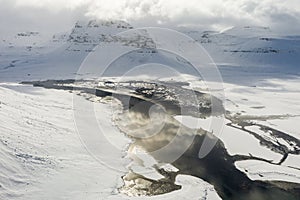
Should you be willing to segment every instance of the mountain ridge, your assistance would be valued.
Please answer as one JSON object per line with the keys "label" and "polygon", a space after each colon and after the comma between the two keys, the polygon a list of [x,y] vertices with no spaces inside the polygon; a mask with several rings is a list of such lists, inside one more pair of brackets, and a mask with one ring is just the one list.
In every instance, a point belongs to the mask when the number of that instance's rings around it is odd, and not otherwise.
{"label": "mountain ridge", "polygon": [[[118,33],[134,29],[130,24],[124,21],[89,20],[91,21],[78,21],[68,33],[56,34],[47,42],[41,41],[40,33],[32,31],[17,33],[14,40],[10,41],[3,39],[0,45],[0,69],[5,75],[12,74],[14,70],[18,70],[25,75],[38,74],[37,69],[41,70],[62,72],[60,74],[68,73],[70,75],[76,73],[77,69],[88,54],[93,52],[95,47],[99,45],[111,45],[111,49],[118,48],[142,48],[155,49],[156,45],[148,34],[146,30],[139,29],[136,34],[126,37],[126,34],[118,35]],[[268,69],[283,71],[288,70],[290,73],[299,72],[300,54],[300,36],[281,36],[272,32],[268,27],[256,27],[244,26],[242,27],[235,27],[221,32],[189,30],[179,30],[184,34],[192,38],[197,42],[201,44],[219,67],[260,67],[264,70]],[[172,62],[164,62],[170,64],[175,63],[175,57],[166,56],[165,59],[173,59]],[[37,76],[35,78],[46,78]],[[183,64],[180,62],[174,65]]]}

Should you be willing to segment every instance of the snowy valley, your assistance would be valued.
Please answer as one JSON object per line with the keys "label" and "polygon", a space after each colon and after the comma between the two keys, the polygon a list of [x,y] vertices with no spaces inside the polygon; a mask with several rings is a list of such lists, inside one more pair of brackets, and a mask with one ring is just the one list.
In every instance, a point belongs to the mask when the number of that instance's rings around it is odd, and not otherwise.
{"label": "snowy valley", "polygon": [[[0,154],[0,199],[188,199],[300,199],[300,132],[298,126],[300,118],[300,36],[278,35],[266,27],[235,27],[219,32],[178,28],[178,32],[192,38],[204,48],[217,66],[223,79],[222,87],[225,95],[224,102],[212,95],[205,81],[194,75],[198,73],[184,57],[156,48],[159,46],[146,30],[138,29],[137,34],[125,34],[136,29],[127,22],[91,20],[77,22],[69,32],[57,34],[50,38],[44,38],[43,33],[32,31],[21,32],[11,37],[1,38],[0,45]],[[165,151],[178,152],[177,146],[188,146],[176,160],[169,161],[165,155],[156,153],[156,149],[167,145],[174,139],[174,144]],[[198,150],[207,137],[216,144],[206,158],[198,158]],[[213,118],[223,118],[221,131],[214,134]],[[130,52],[111,62],[107,57],[110,52]],[[150,63],[140,75],[130,74],[138,65]],[[160,69],[161,65],[170,66],[178,73],[170,74]],[[90,120],[89,108],[93,109],[94,122]],[[217,112],[212,114],[212,104],[217,105]],[[104,134],[97,135],[99,129],[93,123],[101,127]],[[89,56],[104,63],[88,61]],[[89,147],[85,141],[95,142],[95,146]],[[148,131],[157,133],[146,138]],[[109,62],[111,68],[102,72]],[[191,95],[197,96],[194,102]]]}

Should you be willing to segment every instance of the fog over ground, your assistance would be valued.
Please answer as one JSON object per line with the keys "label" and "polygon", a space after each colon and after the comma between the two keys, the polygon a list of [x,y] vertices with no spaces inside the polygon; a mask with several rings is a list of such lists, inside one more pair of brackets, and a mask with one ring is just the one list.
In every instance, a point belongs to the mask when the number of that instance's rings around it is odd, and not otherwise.
{"label": "fog over ground", "polygon": [[125,20],[137,27],[152,26],[161,26],[170,28],[180,26],[186,26],[196,28],[203,30],[221,30],[235,26],[268,26],[275,32],[283,34],[290,34],[294,35],[300,33],[300,0],[294,0],[204,0],[103,0],[0,0],[0,35],[9,34],[19,31],[36,30],[50,34],[69,30],[78,19],[96,19]]}

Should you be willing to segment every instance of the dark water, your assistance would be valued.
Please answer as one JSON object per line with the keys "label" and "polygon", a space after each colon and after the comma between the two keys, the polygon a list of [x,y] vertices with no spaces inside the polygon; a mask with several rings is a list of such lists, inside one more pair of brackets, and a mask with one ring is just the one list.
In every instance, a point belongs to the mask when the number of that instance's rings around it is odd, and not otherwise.
{"label": "dark water", "polygon": [[[206,135],[198,135],[194,137],[183,134],[179,139],[182,141],[188,141],[192,139],[193,141],[189,148],[176,160],[171,163],[179,170],[178,174],[184,174],[198,177],[212,184],[222,199],[235,199],[252,200],[269,199],[288,200],[299,199],[300,195],[300,190],[294,190],[286,191],[277,187],[277,186],[259,181],[252,181],[242,172],[237,169],[234,164],[235,159],[229,155],[221,141],[219,139],[216,145],[210,153],[205,157],[201,159],[198,156],[199,150]],[[176,123],[172,124],[166,124],[162,131],[158,134],[152,137],[145,139],[140,139],[136,138],[134,145],[142,146],[145,149],[158,161],[164,163],[169,161],[167,156],[179,150],[177,144],[167,149],[165,153],[156,154],[155,151],[169,143],[171,138],[169,129],[175,130],[177,125]],[[218,140],[212,137],[211,140]]]}
{"label": "dark water", "polygon": [[[280,188],[273,184],[260,181],[253,181],[248,178],[246,174],[238,170],[234,164],[238,156],[233,157],[229,155],[222,142],[212,135],[209,138],[217,143],[210,153],[205,157],[201,159],[198,156],[199,150],[207,133],[203,130],[197,131],[184,127],[172,117],[172,113],[177,113],[175,106],[165,106],[165,101],[156,101],[155,103],[165,107],[163,111],[166,115],[166,119],[163,128],[157,127],[161,130],[151,137],[138,138],[132,137],[136,140],[132,145],[141,146],[158,161],[162,163],[171,163],[179,170],[178,174],[184,174],[198,177],[212,184],[222,199],[240,200],[264,200],[268,199],[281,200],[293,200],[300,199],[300,186],[296,189],[285,190]],[[130,113],[132,118],[126,124],[135,124],[137,120],[150,120],[149,111],[154,105],[154,103],[147,101],[142,103],[133,99],[130,104],[130,107],[124,106],[125,109]],[[187,146],[187,150],[178,158],[174,161],[170,161],[170,156],[185,148]],[[162,151],[157,152],[157,150],[169,145],[172,139],[172,144]],[[288,185],[289,183],[284,183]]]}

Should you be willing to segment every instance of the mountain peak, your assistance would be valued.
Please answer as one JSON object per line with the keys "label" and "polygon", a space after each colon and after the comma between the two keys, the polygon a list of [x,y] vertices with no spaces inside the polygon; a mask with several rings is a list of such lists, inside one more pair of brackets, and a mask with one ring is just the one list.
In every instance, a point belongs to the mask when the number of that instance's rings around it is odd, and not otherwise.
{"label": "mountain peak", "polygon": [[110,20],[97,20],[93,20],[77,21],[69,36],[68,40],[69,42],[78,43],[82,43],[97,44],[105,38],[107,37],[109,38],[114,35],[118,33],[129,29],[133,29],[133,27],[128,23],[124,21],[118,20],[114,21]]}
{"label": "mountain peak", "polygon": [[77,29],[84,28],[97,28],[106,27],[122,29],[132,29],[133,27],[128,23],[124,21],[120,20],[102,20],[92,19],[94,20],[90,20],[86,21],[86,20],[77,21],[74,28],[79,28]]}

